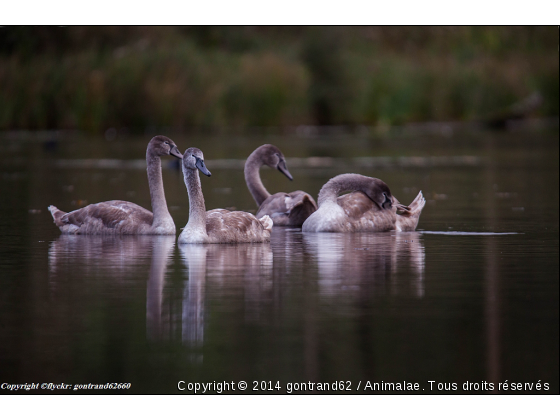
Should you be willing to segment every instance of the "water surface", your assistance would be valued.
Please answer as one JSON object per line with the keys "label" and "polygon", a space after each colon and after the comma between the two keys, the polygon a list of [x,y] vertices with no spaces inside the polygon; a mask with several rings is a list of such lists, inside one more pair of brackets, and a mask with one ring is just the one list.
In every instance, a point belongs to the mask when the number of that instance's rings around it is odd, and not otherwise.
{"label": "water surface", "polygon": [[[421,189],[428,200],[416,233],[302,234],[301,229],[274,227],[271,244],[178,245],[173,237],[73,237],[60,235],[46,209],[51,203],[68,212],[89,203],[124,198],[150,209],[149,194],[143,160],[148,137],[104,138],[27,133],[1,140],[0,383],[131,383],[130,393],[190,393],[178,390],[178,382],[280,381],[275,393],[288,393],[288,383],[350,383],[352,392],[367,382],[418,382],[423,393],[431,392],[429,382],[462,385],[471,381],[470,393],[505,392],[496,388],[502,382],[550,384],[547,393],[558,393],[558,130],[462,132],[445,135],[330,133],[324,135],[171,136],[182,150],[193,145],[202,149],[213,177],[201,180],[208,209],[222,207],[253,211],[257,208],[244,184],[242,162],[254,148],[266,142],[278,145],[286,156],[294,181],[290,182],[277,171],[262,169],[263,182],[271,192],[301,189],[315,195],[330,177],[349,171],[384,179],[401,202],[409,203]],[[176,161],[164,159],[164,184],[169,208],[178,228],[188,221],[188,198]],[[483,389],[484,382],[495,384],[494,390]]]}

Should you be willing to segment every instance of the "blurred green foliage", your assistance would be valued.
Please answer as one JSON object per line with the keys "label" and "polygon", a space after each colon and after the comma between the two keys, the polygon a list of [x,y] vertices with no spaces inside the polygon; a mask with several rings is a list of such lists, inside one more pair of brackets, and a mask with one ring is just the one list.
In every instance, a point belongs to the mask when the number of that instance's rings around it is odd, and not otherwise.
{"label": "blurred green foliage", "polygon": [[537,91],[543,98],[541,106],[531,112],[537,116],[557,116],[559,112],[558,29],[554,27],[232,27],[225,26],[165,27],[0,27],[0,129],[41,129],[74,128],[97,132],[113,127],[136,129],[155,126],[194,127],[227,127],[280,126],[306,124],[378,124],[391,125],[422,121],[472,120],[501,111]]}

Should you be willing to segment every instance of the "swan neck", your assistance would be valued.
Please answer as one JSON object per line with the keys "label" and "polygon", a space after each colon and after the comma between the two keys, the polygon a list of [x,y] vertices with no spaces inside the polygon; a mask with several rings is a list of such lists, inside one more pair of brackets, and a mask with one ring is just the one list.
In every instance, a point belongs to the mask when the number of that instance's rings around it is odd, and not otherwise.
{"label": "swan neck", "polygon": [[344,175],[340,175],[328,181],[321,189],[318,196],[318,206],[324,203],[337,203],[337,199],[340,194],[346,191],[361,191],[367,194],[365,188],[367,182],[367,178],[356,174],[346,174]]}
{"label": "swan neck", "polygon": [[245,164],[244,172],[246,183],[250,192],[259,207],[271,194],[266,189],[263,184],[260,177],[260,168],[264,163],[259,149],[257,149],[249,156]]}
{"label": "swan neck", "polygon": [[173,222],[170,214],[168,210],[163,186],[161,160],[159,156],[151,154],[149,150],[148,150],[146,158],[147,164],[147,173],[150,192],[153,217],[153,221],[152,226],[155,227],[171,222]]}
{"label": "swan neck", "polygon": [[319,193],[318,199],[317,204],[318,202],[318,206],[320,206],[325,203],[331,202],[336,203],[336,202],[338,195],[338,191],[334,188],[331,186],[327,185],[323,186]]}
{"label": "swan neck", "polygon": [[186,229],[192,229],[203,230],[206,234],[206,214],[205,203],[202,191],[199,173],[197,169],[185,169],[184,178],[188,193],[189,199],[189,218]]}

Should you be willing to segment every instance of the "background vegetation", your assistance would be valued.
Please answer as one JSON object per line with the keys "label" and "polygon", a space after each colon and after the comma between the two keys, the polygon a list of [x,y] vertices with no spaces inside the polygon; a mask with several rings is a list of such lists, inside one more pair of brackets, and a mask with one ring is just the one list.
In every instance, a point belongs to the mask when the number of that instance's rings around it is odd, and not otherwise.
{"label": "background vegetation", "polygon": [[171,126],[180,128],[211,127],[290,126],[304,124],[337,125],[393,125],[424,121],[472,120],[510,112],[512,105],[533,94],[541,105],[530,112],[537,116],[558,116],[559,109],[558,27],[186,27],[128,27],[0,27],[0,130],[19,129],[80,129],[100,133],[111,127],[143,130],[147,127]]}

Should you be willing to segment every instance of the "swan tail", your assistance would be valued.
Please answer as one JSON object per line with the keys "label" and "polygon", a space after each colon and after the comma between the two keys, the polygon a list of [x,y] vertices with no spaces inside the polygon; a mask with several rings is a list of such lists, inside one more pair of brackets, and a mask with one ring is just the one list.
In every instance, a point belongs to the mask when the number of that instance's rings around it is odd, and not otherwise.
{"label": "swan tail", "polygon": [[426,201],[422,193],[422,191],[420,191],[417,196],[409,206],[411,215],[415,216],[419,216],[426,203]]}
{"label": "swan tail", "polygon": [[59,228],[62,227],[66,224],[62,219],[67,213],[60,210],[56,207],[54,205],[50,205],[48,208],[49,212],[50,211],[55,223]]}
{"label": "swan tail", "polygon": [[271,218],[267,215],[266,215],[258,219],[261,223],[262,224],[264,229],[270,232],[272,231],[273,222]]}
{"label": "swan tail", "polygon": [[421,190],[413,201],[409,206],[404,206],[399,203],[396,208],[401,211],[403,211],[397,215],[397,231],[414,231],[418,224],[421,213],[426,203],[426,201]]}

